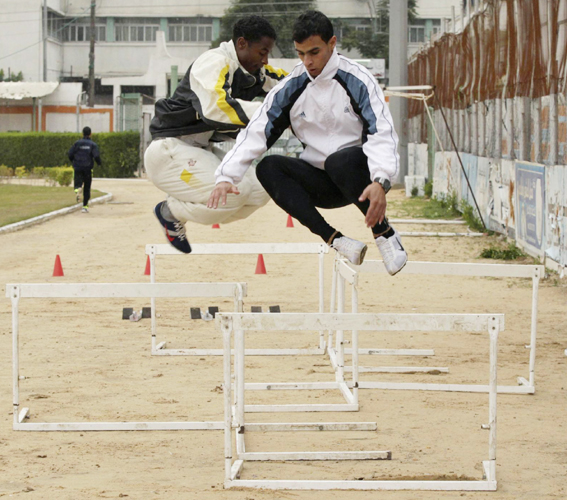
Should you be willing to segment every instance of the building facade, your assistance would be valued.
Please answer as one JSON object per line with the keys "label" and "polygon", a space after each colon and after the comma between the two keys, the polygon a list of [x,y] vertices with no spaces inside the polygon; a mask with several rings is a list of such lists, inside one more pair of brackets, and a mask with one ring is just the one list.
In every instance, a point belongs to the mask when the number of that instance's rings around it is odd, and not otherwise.
{"label": "building facade", "polygon": [[[181,77],[193,61],[211,46],[211,42],[219,37],[221,16],[230,5],[230,0],[113,0],[96,0],[95,39],[95,105],[107,107],[116,106],[117,98],[124,94],[139,94],[143,96],[143,106],[150,110],[155,99],[169,95],[172,65]],[[81,83],[82,88],[73,100],[80,105],[83,100],[80,94],[86,90],[89,71],[90,13],[91,0],[0,0],[0,67],[6,76],[22,72],[25,81],[58,81],[64,83]],[[336,23],[339,45],[343,29],[386,31],[379,0],[327,0],[319,2],[318,7]],[[451,6],[459,6],[461,0],[417,0],[420,19],[409,27],[410,53],[443,28],[445,20],[451,17]],[[115,113],[115,120],[119,120],[119,113]],[[117,122],[113,129],[121,129]],[[357,53],[346,53],[356,58]]]}

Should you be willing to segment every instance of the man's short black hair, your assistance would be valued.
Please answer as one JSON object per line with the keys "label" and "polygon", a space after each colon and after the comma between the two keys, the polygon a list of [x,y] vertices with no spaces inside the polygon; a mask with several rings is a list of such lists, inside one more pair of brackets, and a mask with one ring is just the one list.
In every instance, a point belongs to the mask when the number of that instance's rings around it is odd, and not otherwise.
{"label": "man's short black hair", "polygon": [[251,15],[242,18],[236,22],[233,28],[233,33],[232,40],[236,45],[238,38],[242,37],[250,42],[259,42],[264,37],[272,38],[275,42],[277,38],[276,32],[268,20],[260,16],[255,15]]}
{"label": "man's short black hair", "polygon": [[87,126],[83,128],[82,132],[84,137],[87,137],[91,135],[91,131],[92,132],[90,127]]}
{"label": "man's short black hair", "polygon": [[331,21],[322,12],[311,10],[300,15],[295,22],[292,37],[295,42],[301,43],[312,36],[319,36],[326,44],[335,35]]}

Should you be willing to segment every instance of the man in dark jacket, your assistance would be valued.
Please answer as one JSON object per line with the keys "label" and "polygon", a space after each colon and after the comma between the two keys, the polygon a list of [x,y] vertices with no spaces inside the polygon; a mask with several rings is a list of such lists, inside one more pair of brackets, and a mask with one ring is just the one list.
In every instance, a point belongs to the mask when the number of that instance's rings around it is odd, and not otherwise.
{"label": "man in dark jacket", "polygon": [[90,198],[90,193],[92,181],[92,172],[95,160],[100,167],[101,163],[99,150],[97,144],[90,139],[91,131],[90,127],[83,127],[83,138],[74,143],[68,153],[68,157],[72,162],[74,170],[74,187],[77,198],[77,202],[81,201],[81,191],[83,195],[83,205],[82,212],[88,213],[88,202]]}
{"label": "man in dark jacket", "polygon": [[236,136],[247,124],[262,104],[257,98],[262,98],[287,74],[268,65],[268,57],[276,39],[276,32],[267,20],[258,16],[246,16],[234,24],[232,40],[206,52],[196,59],[171,97],[156,101],[155,114],[150,126],[153,141],[146,151],[144,163],[148,177],[157,187],[168,195],[168,199],[156,205],[154,212],[169,242],[181,252],[190,253],[191,249],[186,234],[185,223],[189,221],[207,225],[230,222],[244,218],[269,201],[269,197],[259,183],[252,169],[240,185],[240,195],[231,197],[219,210],[207,209],[206,202],[215,182],[214,173],[222,158],[221,153],[213,144]]}

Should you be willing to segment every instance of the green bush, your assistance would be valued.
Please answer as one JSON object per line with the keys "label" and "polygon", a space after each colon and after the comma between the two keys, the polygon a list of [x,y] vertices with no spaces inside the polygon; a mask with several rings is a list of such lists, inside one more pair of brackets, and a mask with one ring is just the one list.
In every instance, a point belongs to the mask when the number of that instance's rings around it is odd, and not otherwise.
{"label": "green bush", "polygon": [[500,247],[495,245],[491,245],[490,247],[483,249],[480,255],[481,258],[495,259],[502,260],[515,260],[521,258],[526,257],[526,255],[521,249],[516,246],[515,242],[510,242],[507,247]]}
{"label": "green bush", "polygon": [[33,167],[32,170],[32,174],[34,177],[41,178],[45,177],[47,175],[46,168],[44,167]]}
{"label": "green bush", "polygon": [[21,178],[27,177],[27,173],[26,168],[25,166],[15,167],[15,174],[18,178],[22,179]]}
{"label": "green bush", "polygon": [[432,197],[433,189],[433,185],[432,181],[428,181],[430,182],[425,183],[424,188],[424,196],[428,198],[430,198]]}
{"label": "green bush", "polygon": [[[0,164],[13,168],[25,165],[28,170],[42,166],[48,168],[69,164],[67,153],[75,141],[81,138],[81,134],[73,133],[30,132],[23,133],[16,132],[0,133]],[[102,162],[102,168],[95,164],[93,175],[97,177],[133,177],[138,168],[140,140],[138,132],[113,132],[92,134],[93,141],[99,146]]]}
{"label": "green bush", "polygon": [[464,201],[460,204],[463,212],[463,217],[466,222],[471,229],[478,232],[486,232],[487,230],[479,216],[477,211],[478,210],[466,202]]}
{"label": "green bush", "polygon": [[416,186],[414,186],[411,190],[411,196],[413,197],[417,197],[419,193],[419,188]]}
{"label": "green bush", "polygon": [[57,182],[62,186],[68,186],[72,183],[74,176],[74,169],[71,167],[59,167],[57,175]]}
{"label": "green bush", "polygon": [[14,176],[14,169],[2,164],[1,166],[0,164],[0,177],[10,177]]}

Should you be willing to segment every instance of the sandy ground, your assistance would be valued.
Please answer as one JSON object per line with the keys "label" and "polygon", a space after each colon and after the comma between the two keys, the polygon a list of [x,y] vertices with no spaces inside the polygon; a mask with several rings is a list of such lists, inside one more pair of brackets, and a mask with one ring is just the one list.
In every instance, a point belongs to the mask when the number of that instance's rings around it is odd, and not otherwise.
{"label": "sandy ground", "polygon": [[[324,492],[223,490],[223,436],[221,431],[90,432],[17,432],[12,430],[12,389],[11,308],[9,299],[0,300],[0,497],[56,499],[124,498],[135,499],[228,499],[243,500],[286,499],[427,499],[471,497],[482,499],[567,499],[567,378],[566,283],[548,278],[540,286],[535,395],[501,395],[498,399],[497,493],[328,491]],[[150,356],[150,321],[122,321],[122,308],[149,306],[139,301],[22,299],[20,306],[20,338],[21,405],[31,407],[31,422],[222,420],[222,358]],[[358,413],[250,414],[247,419],[254,422],[333,421],[378,422],[378,432],[279,433],[253,434],[247,440],[248,451],[392,450],[392,461],[247,464],[242,478],[394,479],[399,478],[482,479],[481,462],[488,458],[488,434],[479,427],[488,421],[486,394],[360,390],[361,409]],[[96,180],[93,187],[114,193],[114,204],[94,206],[89,214],[75,213],[0,238],[0,286],[11,283],[147,282],[145,244],[165,242],[151,209],[163,196],[149,182],[130,180]],[[443,277],[366,275],[360,279],[360,312],[506,313],[506,330],[500,338],[499,383],[513,386],[517,376],[528,377],[528,344],[532,285],[529,280]],[[158,280],[166,282],[243,281],[249,284],[245,307],[279,305],[284,312],[317,312],[317,256],[265,256],[267,275],[255,275],[256,256],[158,256]],[[450,373],[434,375],[362,374],[364,380],[487,383],[487,336],[467,334],[375,334],[361,335],[361,347],[435,348],[435,358],[361,356],[361,364],[391,366],[448,366]],[[189,224],[190,242],[319,242],[304,227],[286,228],[287,215],[272,203],[245,220],[216,229]],[[189,319],[189,308],[216,305],[228,312],[233,305],[226,299],[196,299],[189,301],[158,302],[158,340],[167,340],[169,347],[221,347],[215,324]],[[248,382],[332,381],[334,376],[325,356],[247,357]],[[488,245],[487,238],[404,238],[411,260],[477,262],[480,250]],[[334,391],[247,392],[248,403],[340,403],[344,400]],[[361,216],[353,207],[327,212],[329,220],[350,236],[372,242]],[[298,335],[250,336],[247,347],[274,346],[313,347],[318,343],[316,331]],[[65,277],[52,278],[55,255],[60,254]],[[430,226],[399,226],[401,230],[437,230]],[[331,254],[326,261],[326,278],[331,278]],[[371,246],[367,259],[379,258],[377,249]],[[325,283],[328,308],[330,279]],[[442,230],[463,230],[460,225]],[[400,190],[390,197],[401,199]]]}

